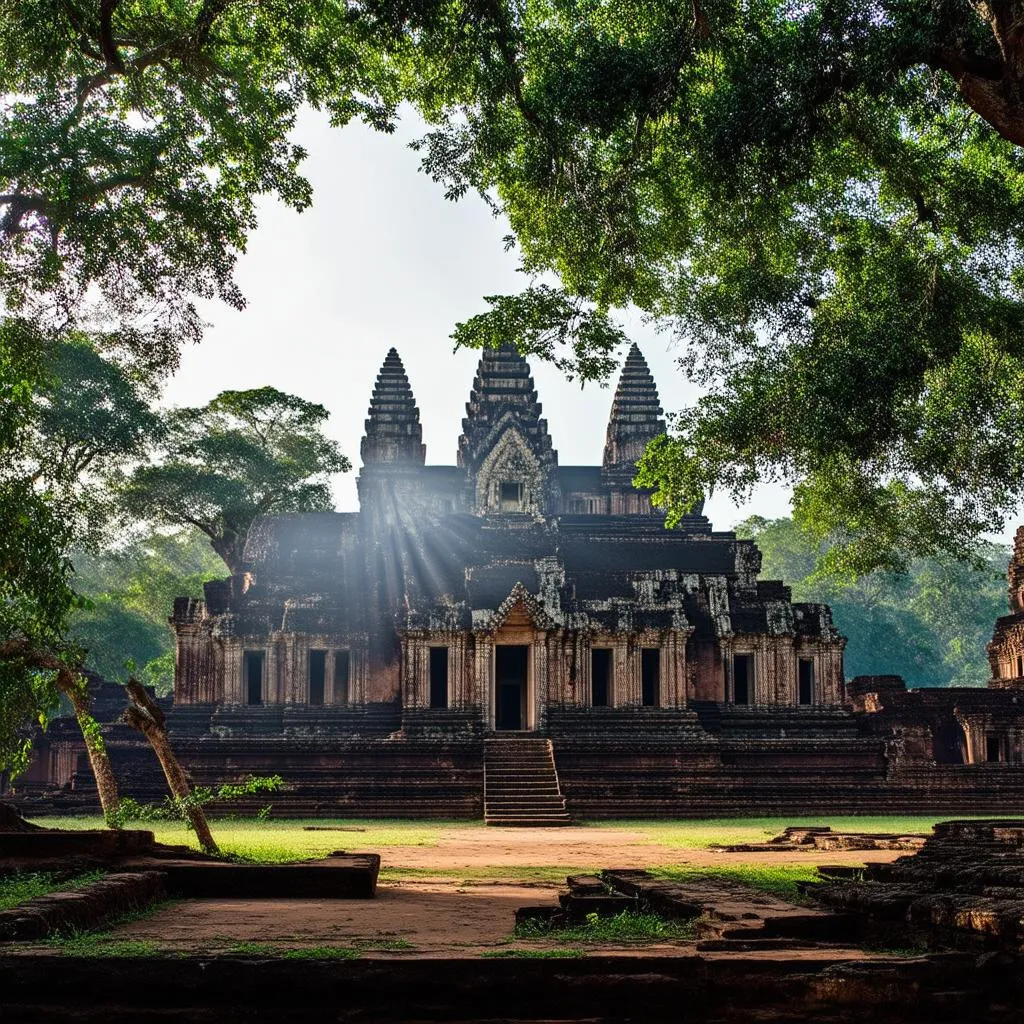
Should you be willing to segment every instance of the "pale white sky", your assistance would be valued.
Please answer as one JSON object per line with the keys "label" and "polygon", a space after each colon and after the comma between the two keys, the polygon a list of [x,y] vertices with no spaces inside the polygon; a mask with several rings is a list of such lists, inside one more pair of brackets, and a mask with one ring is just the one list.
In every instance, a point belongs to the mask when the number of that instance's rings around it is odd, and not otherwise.
{"label": "pale white sky", "polygon": [[[270,385],[325,405],[331,413],[327,428],[356,467],[334,482],[338,510],[357,509],[355,482],[363,424],[376,374],[390,346],[395,345],[403,360],[421,413],[428,463],[454,464],[457,440],[479,354],[466,351],[454,352],[449,336],[456,322],[484,309],[482,295],[519,291],[525,283],[514,252],[505,253],[502,239],[510,230],[474,195],[454,203],[445,200],[441,188],[418,170],[419,156],[407,147],[422,127],[409,117],[394,136],[385,136],[357,124],[333,130],[323,117],[310,112],[301,119],[295,138],[310,152],[303,169],[315,188],[314,206],[300,215],[269,199],[261,205],[260,224],[238,266],[237,279],[249,303],[242,313],[218,303],[204,307],[210,327],[202,344],[184,352],[180,370],[167,387],[166,400],[175,405],[202,405],[220,391]],[[600,464],[612,390],[569,383],[552,368],[534,361],[531,368],[561,465]],[[626,324],[632,339],[639,343],[655,377],[664,408],[671,412],[692,401],[695,391],[678,370],[668,340],[632,317]],[[722,494],[713,497],[705,509],[716,528],[727,529],[747,514],[788,515],[789,492],[771,486],[760,489],[742,509]]]}

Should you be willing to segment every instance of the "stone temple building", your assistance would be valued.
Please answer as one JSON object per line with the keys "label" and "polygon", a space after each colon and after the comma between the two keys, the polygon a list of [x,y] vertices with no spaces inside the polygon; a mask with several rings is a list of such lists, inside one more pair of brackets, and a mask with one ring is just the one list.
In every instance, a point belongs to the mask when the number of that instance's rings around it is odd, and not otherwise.
{"label": "stone temple building", "polygon": [[472,387],[454,465],[428,465],[413,390],[396,351],[391,349],[376,380],[361,448],[360,512],[270,517],[255,524],[247,541],[245,578],[208,586],[205,601],[178,601],[173,618],[178,644],[175,704],[332,707],[394,702],[407,711],[459,710],[485,733],[545,733],[551,717],[564,710],[595,707],[684,709],[697,700],[741,705],[834,706],[841,702],[843,644],[824,605],[793,604],[782,584],[759,581],[760,556],[754,544],[713,530],[700,513],[668,532],[646,493],[632,488],[636,464],[647,442],[665,431],[657,389],[638,347],[629,352],[612,405],[601,466],[560,466],[526,361],[511,346],[484,352]]}
{"label": "stone temple building", "polygon": [[[843,678],[843,643],[826,605],[793,602],[784,583],[759,579],[762,558],[754,543],[714,529],[699,508],[672,530],[632,479],[645,445],[666,430],[658,392],[639,348],[632,346],[613,395],[601,466],[560,466],[526,361],[511,346],[482,352],[452,465],[428,465],[413,387],[394,348],[387,354],[373,390],[361,446],[358,512],[269,517],[255,522],[247,540],[243,573],[206,585],[204,599],[178,599],[171,620],[177,641],[175,689],[168,717],[174,744],[197,782],[210,784],[250,774],[280,773],[290,788],[274,800],[281,814],[485,817],[491,822],[563,822],[575,817],[718,815],[737,812],[998,811],[1024,795],[1024,535],[1010,570],[1012,615],[999,621],[990,653],[994,677],[990,688],[907,690],[898,677]],[[126,727],[110,724],[107,743],[132,795],[160,799],[164,788],[152,754]],[[84,754],[58,726],[36,759],[34,782],[88,793]]]}

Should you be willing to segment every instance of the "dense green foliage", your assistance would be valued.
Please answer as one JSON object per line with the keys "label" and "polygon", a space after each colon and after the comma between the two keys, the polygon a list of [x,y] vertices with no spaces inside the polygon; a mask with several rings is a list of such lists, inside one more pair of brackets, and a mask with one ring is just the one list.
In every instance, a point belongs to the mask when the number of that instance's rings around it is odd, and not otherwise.
{"label": "dense green foliage", "polygon": [[[309,205],[310,187],[297,168],[304,153],[287,139],[302,104],[328,109],[338,125],[357,115],[387,129],[394,104],[379,49],[403,18],[403,4],[374,4],[358,10],[343,2],[192,0],[170,4],[148,0],[0,0],[0,295],[5,307],[0,316],[0,732],[0,765],[20,766],[28,729],[75,681],[81,654],[66,635],[67,618],[77,603],[67,551],[102,525],[106,509],[96,503],[99,455],[130,454],[147,428],[137,398],[176,365],[181,346],[202,335],[196,301],[216,296],[238,307],[244,302],[231,276],[253,226],[256,199],[269,192],[297,210]],[[56,458],[39,473],[39,455]],[[69,387],[76,381],[88,384],[79,394]]]}
{"label": "dense green foliage", "polygon": [[82,316],[81,302],[98,303],[109,333],[163,367],[174,363],[181,344],[202,334],[195,299],[217,296],[239,307],[244,301],[232,279],[236,259],[255,223],[253,206],[258,195],[270,192],[297,210],[309,206],[310,186],[297,170],[304,153],[287,138],[303,103],[329,110],[337,124],[359,115],[385,128],[393,109],[376,42],[389,34],[390,5],[374,4],[359,13],[343,2],[192,0],[174,3],[109,0],[3,0],[0,4],[0,91],[6,98],[0,113],[0,288],[11,307],[56,320]]}
{"label": "dense green foliage", "polygon": [[320,428],[329,415],[325,407],[266,387],[247,391],[224,391],[204,407],[176,409],[168,413],[160,461],[137,469],[121,489],[121,500],[127,512],[138,518],[175,527],[190,526],[204,533],[232,573],[240,572],[246,536],[250,525],[258,515],[327,510],[332,507],[328,475],[350,469],[350,462]]}
{"label": "dense green foliage", "polygon": [[175,596],[202,597],[202,583],[223,576],[223,564],[210,548],[207,538],[194,529],[171,532],[154,532],[114,548],[72,551],[75,586],[89,603],[71,615],[70,634],[85,652],[85,666],[108,679],[124,682],[132,672],[146,685],[155,686],[159,694],[169,693],[173,683],[174,653],[173,637],[168,620]]}
{"label": "dense green foliage", "polygon": [[651,449],[639,476],[677,516],[716,487],[744,495],[758,480],[781,479],[796,485],[795,516],[831,543],[828,558],[843,570],[863,572],[941,551],[965,555],[981,532],[998,530],[1024,495],[1024,139],[1024,3],[1006,0],[976,6],[964,0],[811,0],[807,3],[719,0],[543,0],[482,4],[450,3],[442,28],[409,50],[407,85],[433,126],[422,143],[426,168],[455,196],[475,188],[509,218],[526,272],[557,274],[564,294],[536,286],[516,298],[490,297],[492,309],[458,328],[458,344],[523,340],[585,375],[603,370],[614,329],[606,314],[632,303],[681,340],[683,368],[707,393],[677,418],[672,436]]}
{"label": "dense green foliage", "polygon": [[753,516],[736,526],[738,535],[755,539],[763,554],[763,577],[783,580],[793,589],[794,600],[825,602],[831,606],[837,628],[848,638],[844,661],[847,678],[860,674],[898,674],[914,686],[984,685],[991,676],[984,647],[991,638],[995,618],[1006,613],[1006,568],[1010,549],[997,544],[979,544],[974,551],[978,566],[939,556],[914,560],[906,573],[875,572],[850,581],[817,572],[824,546],[789,519],[768,520]]}

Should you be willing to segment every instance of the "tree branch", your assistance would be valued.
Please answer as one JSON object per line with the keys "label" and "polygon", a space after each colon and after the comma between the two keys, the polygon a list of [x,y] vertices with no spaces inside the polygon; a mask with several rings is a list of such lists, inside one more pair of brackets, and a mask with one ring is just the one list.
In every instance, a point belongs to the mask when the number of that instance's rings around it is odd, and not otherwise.
{"label": "tree branch", "polygon": [[113,35],[112,18],[121,0],[100,0],[100,42],[103,55],[109,68],[119,73],[124,72],[125,68],[119,49]]}

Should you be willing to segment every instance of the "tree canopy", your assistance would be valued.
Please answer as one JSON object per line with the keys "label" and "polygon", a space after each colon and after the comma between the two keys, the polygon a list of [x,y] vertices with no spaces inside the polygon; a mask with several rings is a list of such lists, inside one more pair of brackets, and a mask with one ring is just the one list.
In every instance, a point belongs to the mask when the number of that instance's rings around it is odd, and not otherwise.
{"label": "tree canopy", "polygon": [[754,515],[735,526],[738,535],[756,540],[763,556],[763,577],[784,580],[792,589],[795,600],[829,603],[838,629],[848,639],[844,659],[847,678],[862,674],[899,674],[912,686],[984,685],[991,676],[984,648],[992,636],[995,618],[1006,613],[1006,567],[1010,552],[1007,546],[982,542],[974,549],[975,566],[942,555],[914,560],[905,573],[873,572],[852,582],[819,572],[823,545],[789,518],[770,520]]}
{"label": "tree canopy", "polygon": [[962,0],[815,0],[796,6],[776,0],[697,0],[685,5],[659,0],[524,0],[515,4],[452,4],[446,29],[411,47],[405,59],[407,88],[433,126],[422,141],[425,167],[454,197],[474,188],[508,217],[528,274],[556,274],[562,291],[538,282],[518,297],[491,296],[491,308],[456,329],[458,344],[522,341],[585,376],[605,372],[615,343],[614,308],[635,305],[680,340],[683,369],[706,388],[706,395],[676,418],[671,436],[650,449],[639,478],[676,517],[717,487],[742,495],[758,482],[777,478],[795,485],[795,515],[803,525],[833,539],[828,556],[835,568],[856,573],[944,550],[964,557],[981,532],[1000,529],[1024,489],[1024,245],[1024,41],[1020,0],[975,4]]}
{"label": "tree canopy", "polygon": [[205,407],[176,409],[168,414],[160,462],[139,467],[122,486],[121,497],[126,511],[139,518],[176,527],[189,526],[202,532],[233,574],[241,571],[244,545],[249,526],[258,515],[327,510],[333,507],[328,475],[349,470],[350,462],[320,429],[329,414],[324,407],[266,386],[255,390],[222,392]]}
{"label": "tree canopy", "polygon": [[343,2],[192,0],[173,4],[114,0],[0,0],[0,281],[8,306],[55,324],[92,317],[93,325],[162,367],[174,366],[181,345],[202,335],[195,299],[217,296],[238,307],[244,300],[232,278],[235,262],[255,224],[255,199],[269,192],[297,210],[310,204],[310,187],[297,168],[305,153],[287,138],[302,104],[328,109],[338,125],[357,115],[382,128],[389,127],[394,105],[380,58],[381,42],[402,19],[401,4],[375,3],[358,10]]}
{"label": "tree canopy", "polygon": [[[176,365],[182,345],[199,340],[203,326],[196,302],[213,296],[240,307],[244,300],[233,280],[235,262],[255,224],[255,200],[269,193],[299,211],[310,203],[310,187],[297,168],[304,153],[287,138],[302,104],[328,110],[337,125],[357,116],[387,130],[396,102],[381,54],[418,6],[382,1],[356,8],[340,0],[244,2],[237,0],[191,0],[170,4],[149,0],[0,0],[0,295],[8,316],[0,321],[0,556],[5,571],[0,598],[0,758],[21,749],[24,728],[53,700],[53,686],[73,687],[81,652],[66,636],[67,618],[77,604],[67,551],[108,512],[91,502],[99,452],[128,454],[141,439],[142,409],[133,404],[142,385],[153,386]],[[65,390],[69,372],[90,383],[80,396]]]}
{"label": "tree canopy", "polygon": [[85,605],[73,611],[68,624],[68,634],[85,653],[84,665],[109,680],[124,682],[134,673],[144,685],[154,686],[159,695],[172,691],[174,666],[174,641],[168,618],[176,596],[203,597],[202,583],[223,576],[223,563],[211,549],[208,538],[193,529],[171,531],[163,530],[132,536],[128,542],[96,549],[76,548],[70,552],[76,590],[85,600]]}

